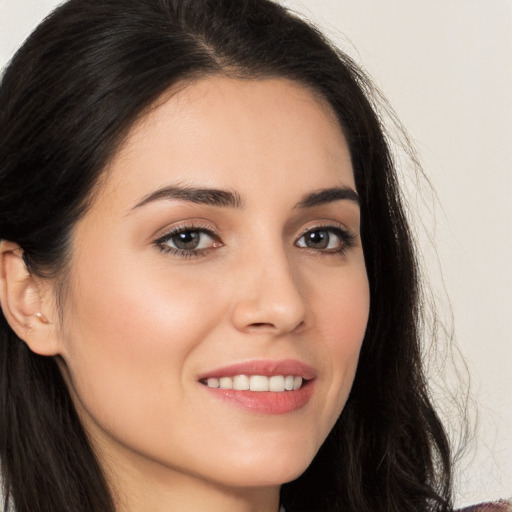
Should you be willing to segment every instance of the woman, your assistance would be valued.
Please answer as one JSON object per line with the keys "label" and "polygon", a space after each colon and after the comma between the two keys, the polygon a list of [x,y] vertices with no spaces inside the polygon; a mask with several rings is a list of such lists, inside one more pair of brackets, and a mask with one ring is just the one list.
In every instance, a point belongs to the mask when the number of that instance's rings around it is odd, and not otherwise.
{"label": "woman", "polygon": [[6,505],[13,502],[17,511],[262,510],[312,511],[347,510],[362,511],[451,510],[451,460],[447,438],[430,402],[421,366],[418,328],[420,305],[415,257],[386,140],[371,101],[371,85],[347,57],[335,51],[315,30],[266,0],[70,0],[45,21],[27,41],[5,73],[1,87],[0,198],[2,277],[1,453]]}

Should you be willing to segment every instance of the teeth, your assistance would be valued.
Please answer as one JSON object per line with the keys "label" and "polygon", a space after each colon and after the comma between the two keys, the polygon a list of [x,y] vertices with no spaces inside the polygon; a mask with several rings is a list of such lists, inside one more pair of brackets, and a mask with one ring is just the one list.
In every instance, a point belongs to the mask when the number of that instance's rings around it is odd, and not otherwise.
{"label": "teeth", "polygon": [[302,377],[290,375],[285,376],[281,375],[277,375],[269,377],[258,375],[246,376],[248,375],[239,375],[232,377],[208,378],[206,382],[208,387],[226,389],[260,391],[282,392],[286,391],[297,390],[301,388],[303,381]]}
{"label": "teeth", "polygon": [[233,379],[232,379],[229,377],[223,377],[219,379],[219,387],[222,389],[232,389],[233,387]]}
{"label": "teeth", "polygon": [[285,378],[282,376],[273,376],[268,379],[269,391],[277,392],[281,392],[285,391]]}
{"label": "teeth", "polygon": [[248,376],[244,375],[238,375],[233,378],[233,388],[236,390],[249,390],[250,388],[250,380]]}
{"label": "teeth", "polygon": [[250,390],[253,391],[268,391],[269,389],[269,378],[265,376],[254,375],[249,378],[250,384]]}

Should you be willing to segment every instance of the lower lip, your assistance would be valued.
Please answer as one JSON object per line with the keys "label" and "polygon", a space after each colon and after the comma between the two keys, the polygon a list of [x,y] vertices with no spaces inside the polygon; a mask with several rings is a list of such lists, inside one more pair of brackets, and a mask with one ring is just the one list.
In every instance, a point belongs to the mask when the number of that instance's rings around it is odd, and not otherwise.
{"label": "lower lip", "polygon": [[238,407],[247,411],[261,414],[272,415],[288,414],[303,408],[309,401],[312,395],[313,389],[313,381],[308,381],[302,385],[300,389],[293,391],[276,392],[252,391],[228,389],[212,388],[203,385],[204,388],[218,398],[236,407]]}

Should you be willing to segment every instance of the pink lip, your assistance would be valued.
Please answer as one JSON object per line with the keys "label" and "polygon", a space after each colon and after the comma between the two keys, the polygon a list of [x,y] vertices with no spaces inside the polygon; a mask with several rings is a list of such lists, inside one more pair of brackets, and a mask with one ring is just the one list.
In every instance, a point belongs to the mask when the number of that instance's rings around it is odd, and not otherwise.
{"label": "pink lip", "polygon": [[249,412],[267,415],[275,415],[291,413],[300,409],[308,403],[313,393],[316,375],[316,371],[309,365],[293,360],[263,361],[251,361],[215,369],[202,374],[198,379],[203,382],[210,377],[232,377],[236,375],[262,375],[266,376],[281,375],[290,375],[301,376],[305,381],[300,389],[294,391],[272,392],[243,391],[230,389],[211,388],[201,384],[211,395],[231,405]]}
{"label": "pink lip", "polygon": [[316,376],[316,372],[311,366],[296,360],[287,359],[285,360],[255,360],[231,365],[220,368],[217,368],[200,375],[198,380],[207,379],[213,377],[232,377],[238,375],[261,375],[269,377],[275,375],[290,375],[299,376],[307,380],[313,380]]}

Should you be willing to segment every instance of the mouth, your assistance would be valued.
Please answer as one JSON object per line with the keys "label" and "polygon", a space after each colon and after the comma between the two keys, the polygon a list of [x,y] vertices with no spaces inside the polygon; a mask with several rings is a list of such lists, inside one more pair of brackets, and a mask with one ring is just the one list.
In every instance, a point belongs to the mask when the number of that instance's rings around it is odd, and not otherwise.
{"label": "mouth", "polygon": [[243,391],[270,392],[280,393],[290,391],[296,391],[300,389],[307,380],[300,376],[294,375],[274,375],[270,376],[260,375],[249,375],[242,374],[233,376],[211,377],[199,381],[210,388],[215,388],[219,389]]}
{"label": "mouth", "polygon": [[271,361],[264,360],[245,362],[210,371],[199,376],[199,382],[214,398],[251,413],[256,413],[266,415],[280,415],[294,412],[305,407],[313,395],[317,376],[316,372],[310,365],[294,360],[287,360]]}

